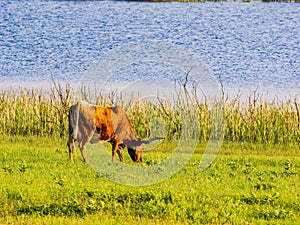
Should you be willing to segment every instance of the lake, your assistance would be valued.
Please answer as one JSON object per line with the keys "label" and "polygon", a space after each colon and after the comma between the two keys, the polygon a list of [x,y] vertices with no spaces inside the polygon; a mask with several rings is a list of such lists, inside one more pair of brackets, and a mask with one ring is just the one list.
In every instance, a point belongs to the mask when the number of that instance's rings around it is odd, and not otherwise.
{"label": "lake", "polygon": [[[105,79],[110,76],[120,83],[136,79],[159,76],[175,79],[188,72],[188,67],[181,71],[175,70],[170,60],[177,57],[175,64],[186,66],[197,61],[207,66],[212,76],[222,83],[226,91],[233,93],[257,90],[272,96],[288,96],[297,94],[300,90],[300,4],[293,3],[149,3],[106,1],[7,1],[0,1],[0,88],[51,83],[51,77],[58,82],[68,82],[72,84],[85,79]],[[108,76],[105,71],[110,71]]]}

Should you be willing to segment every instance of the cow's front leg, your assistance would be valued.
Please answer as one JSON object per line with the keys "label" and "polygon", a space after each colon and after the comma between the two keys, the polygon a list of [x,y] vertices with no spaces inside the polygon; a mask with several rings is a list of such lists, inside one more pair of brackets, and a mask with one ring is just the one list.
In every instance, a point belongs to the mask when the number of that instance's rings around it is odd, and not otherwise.
{"label": "cow's front leg", "polygon": [[123,162],[124,162],[124,160],[122,154],[122,149],[126,147],[125,146],[123,143],[120,143],[115,140],[111,142],[112,146],[112,162],[115,162],[116,153],[118,154],[119,158],[120,161]]}
{"label": "cow's front leg", "polygon": [[122,143],[121,142],[118,146],[118,151],[117,152],[119,156],[120,161],[123,162],[124,162],[124,160],[122,154],[122,148],[123,150],[126,146]]}
{"label": "cow's front leg", "polygon": [[118,145],[115,140],[114,142],[113,140],[112,145],[112,162],[115,162],[115,157],[118,150]]}
{"label": "cow's front leg", "polygon": [[122,148],[119,148],[117,151],[117,152],[119,156],[119,160],[122,162],[124,162],[124,160],[122,154],[122,150],[121,152]]}

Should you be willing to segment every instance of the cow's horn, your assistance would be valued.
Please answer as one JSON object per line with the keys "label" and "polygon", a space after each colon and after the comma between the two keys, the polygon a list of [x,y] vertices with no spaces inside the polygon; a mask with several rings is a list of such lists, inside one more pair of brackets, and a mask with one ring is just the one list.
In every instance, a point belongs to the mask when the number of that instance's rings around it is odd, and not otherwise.
{"label": "cow's horn", "polygon": [[141,140],[143,144],[148,144],[156,140],[161,140],[165,138],[162,137],[154,137],[150,138],[146,140]]}
{"label": "cow's horn", "polygon": [[140,146],[142,144],[148,144],[156,140],[160,140],[165,138],[159,137],[154,137],[144,140],[139,140],[141,139],[135,140],[128,140],[124,141],[124,144],[128,147],[135,148],[133,147]]}

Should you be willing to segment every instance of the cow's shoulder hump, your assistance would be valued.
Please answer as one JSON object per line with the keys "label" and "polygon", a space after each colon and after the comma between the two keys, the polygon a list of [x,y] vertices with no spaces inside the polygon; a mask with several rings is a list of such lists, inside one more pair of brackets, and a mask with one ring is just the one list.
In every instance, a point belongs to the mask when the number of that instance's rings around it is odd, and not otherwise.
{"label": "cow's shoulder hump", "polygon": [[124,114],[125,113],[123,109],[121,108],[123,107],[117,106],[113,106],[115,107],[111,107],[112,111],[117,114]]}

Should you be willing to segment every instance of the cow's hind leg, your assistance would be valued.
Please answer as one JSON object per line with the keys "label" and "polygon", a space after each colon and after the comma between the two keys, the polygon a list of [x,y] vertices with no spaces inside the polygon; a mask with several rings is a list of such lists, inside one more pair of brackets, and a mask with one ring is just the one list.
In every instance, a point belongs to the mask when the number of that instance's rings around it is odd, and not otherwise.
{"label": "cow's hind leg", "polygon": [[84,162],[88,163],[88,158],[85,152],[86,147],[85,149],[86,144],[88,144],[91,140],[93,136],[95,133],[95,132],[92,128],[90,131],[85,133],[84,136],[82,133],[82,136],[79,146],[83,160]]}
{"label": "cow's hind leg", "polygon": [[85,145],[80,145],[80,147],[79,147],[81,152],[82,158],[83,156],[83,161],[87,163],[88,161],[88,159],[85,152]]}
{"label": "cow's hind leg", "polygon": [[70,138],[67,144],[69,152],[69,158],[71,163],[74,163],[73,153],[75,148],[74,139],[70,140]]}

